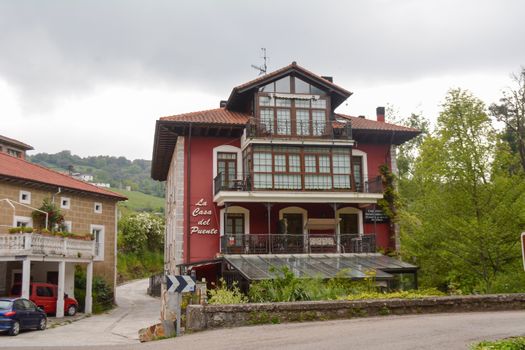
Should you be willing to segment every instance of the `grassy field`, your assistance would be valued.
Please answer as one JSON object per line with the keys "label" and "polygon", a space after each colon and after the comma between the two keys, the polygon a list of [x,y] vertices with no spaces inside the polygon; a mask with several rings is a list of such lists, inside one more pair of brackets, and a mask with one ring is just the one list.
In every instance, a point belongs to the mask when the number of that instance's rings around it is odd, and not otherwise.
{"label": "grassy field", "polygon": [[134,191],[128,191],[114,188],[110,188],[110,190],[124,195],[129,198],[127,201],[119,203],[119,206],[125,215],[127,211],[128,212],[133,211],[133,212],[144,211],[156,213],[164,213],[164,204],[165,206],[164,198],[157,197],[145,194],[140,192]]}

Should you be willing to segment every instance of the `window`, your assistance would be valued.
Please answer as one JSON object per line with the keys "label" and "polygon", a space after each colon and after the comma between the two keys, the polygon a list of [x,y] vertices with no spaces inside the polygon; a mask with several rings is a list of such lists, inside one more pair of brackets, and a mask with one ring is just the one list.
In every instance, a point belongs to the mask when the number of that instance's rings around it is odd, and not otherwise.
{"label": "window", "polygon": [[97,213],[102,213],[102,203],[96,202],[94,204],[94,212]]}
{"label": "window", "polygon": [[31,192],[27,191],[25,191],[21,190],[19,194],[19,202],[25,204],[31,204]]}
{"label": "window", "polygon": [[8,148],[7,149],[7,153],[10,155],[18,158],[22,158],[22,153],[21,151]]}
{"label": "window", "polygon": [[94,260],[104,260],[104,226],[102,225],[91,225],[91,233],[93,236],[95,245],[95,249]]}
{"label": "window", "polygon": [[237,178],[237,153],[217,152],[217,170],[218,174],[221,174],[221,186],[224,188],[232,188],[234,182]]}
{"label": "window", "polygon": [[53,291],[50,287],[38,286],[37,285],[36,291],[36,295],[40,297],[53,297]]}
{"label": "window", "polygon": [[61,197],[60,207],[64,209],[70,209],[70,202],[71,204],[70,198],[66,197]]}
{"label": "window", "polygon": [[228,213],[226,220],[226,226],[227,246],[234,246],[238,247],[242,246],[242,243],[245,232],[244,231],[245,226],[244,219],[244,214],[240,213]]}
{"label": "window", "polygon": [[362,157],[357,156],[353,156],[355,157],[352,157],[353,168],[355,187],[357,192],[361,192],[364,190],[363,183],[362,161]]}
{"label": "window", "polygon": [[14,216],[14,220],[13,225],[15,227],[32,227],[32,218],[30,217],[18,216]]}

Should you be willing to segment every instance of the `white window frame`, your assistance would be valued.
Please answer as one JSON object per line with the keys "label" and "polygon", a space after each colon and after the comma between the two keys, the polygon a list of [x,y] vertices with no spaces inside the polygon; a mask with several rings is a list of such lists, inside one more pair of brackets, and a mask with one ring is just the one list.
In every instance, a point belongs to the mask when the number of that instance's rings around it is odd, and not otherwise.
{"label": "white window frame", "polygon": [[[102,207],[102,203],[98,202],[95,202],[94,205],[94,213],[101,214],[103,210]],[[99,206],[99,208],[97,211],[97,206]]]}
{"label": "white window frame", "polygon": [[[243,214],[244,216],[244,233],[245,235],[250,234],[250,210],[243,207],[237,206],[230,206],[232,207],[228,207],[227,212],[229,214]],[[224,208],[220,210],[220,237],[224,236],[225,230],[225,217],[226,211]]]}
{"label": "white window frame", "polygon": [[31,227],[33,227],[33,221],[31,217],[21,216],[14,216],[13,219],[13,227],[18,227],[17,224],[18,222],[22,222],[26,224],[26,226]]}
{"label": "white window frame", "polygon": [[305,209],[300,207],[294,206],[289,206],[291,207],[286,207],[280,210],[279,213],[279,220],[283,220],[284,214],[302,214],[303,218],[303,234],[306,238],[308,231],[306,228],[306,224],[308,219],[308,211]]}
{"label": "white window frame", "polygon": [[[363,180],[365,183],[369,180],[368,177],[368,170],[367,153],[361,150],[360,150],[353,148],[351,154],[351,156],[361,157],[362,159],[362,174]],[[353,167],[351,170],[353,177]]]}
{"label": "white window frame", "polygon": [[[90,233],[94,235],[96,234],[92,231],[96,230],[100,230],[99,236],[100,240],[99,238],[98,254],[94,255],[93,261],[102,261],[104,260],[105,240],[105,229],[104,225],[91,224],[90,227]],[[94,237],[94,244],[97,245],[97,240],[95,235]],[[94,248],[97,249],[97,247]]]}
{"label": "white window frame", "polygon": [[[25,204],[31,204],[31,192],[29,191],[20,190],[19,195],[19,202]],[[27,198],[28,199],[23,199],[24,194]]]}
{"label": "white window frame", "polygon": [[340,234],[340,214],[357,214],[358,218],[358,232],[354,232],[360,235],[364,235],[363,216],[363,211],[357,208],[353,207],[343,207],[345,208],[341,208],[336,211],[337,225],[337,234]]}
{"label": "white window frame", "polygon": [[[68,197],[61,197],[60,200],[60,207],[63,209],[70,209],[71,203],[71,199]],[[66,201],[66,204],[64,204],[64,201]]]}
{"label": "white window frame", "polygon": [[218,171],[217,164],[218,153],[237,153],[237,179],[242,179],[242,152],[240,148],[235,146],[227,145],[224,145],[213,148],[213,179],[218,175]]}

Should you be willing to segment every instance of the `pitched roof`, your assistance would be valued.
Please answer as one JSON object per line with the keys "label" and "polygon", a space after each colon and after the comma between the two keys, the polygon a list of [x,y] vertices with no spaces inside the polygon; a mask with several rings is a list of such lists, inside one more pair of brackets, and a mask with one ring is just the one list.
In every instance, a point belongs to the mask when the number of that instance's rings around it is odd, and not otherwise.
{"label": "pitched roof", "polygon": [[0,136],[0,143],[6,143],[20,148],[24,150],[32,150],[35,149],[31,146],[27,144],[17,140],[1,135]]}
{"label": "pitched roof", "polygon": [[125,200],[128,198],[119,194],[73,178],[69,176],[44,167],[6,154],[0,153],[0,177],[5,177],[48,185],[57,186],[77,191],[87,192],[93,194],[111,197],[117,200]]}
{"label": "pitched roof", "polygon": [[420,130],[412,128],[385,122],[379,122],[375,120],[368,119],[357,117],[336,113],[334,116],[346,119],[351,121],[353,130],[365,130],[388,131],[415,132],[419,134]]}
{"label": "pitched roof", "polygon": [[242,125],[246,124],[250,116],[250,115],[233,111],[228,110],[224,108],[215,109],[193,112],[170,116],[162,117],[161,116],[160,120],[165,121],[170,121],[187,122],[209,124],[235,124]]}

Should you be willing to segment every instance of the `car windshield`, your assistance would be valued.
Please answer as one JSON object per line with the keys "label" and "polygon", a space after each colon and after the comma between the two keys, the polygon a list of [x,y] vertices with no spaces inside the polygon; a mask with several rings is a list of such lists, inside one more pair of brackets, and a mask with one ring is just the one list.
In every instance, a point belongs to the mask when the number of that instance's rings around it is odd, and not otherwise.
{"label": "car windshield", "polygon": [[12,303],[11,301],[7,300],[0,300],[0,309],[11,309]]}

